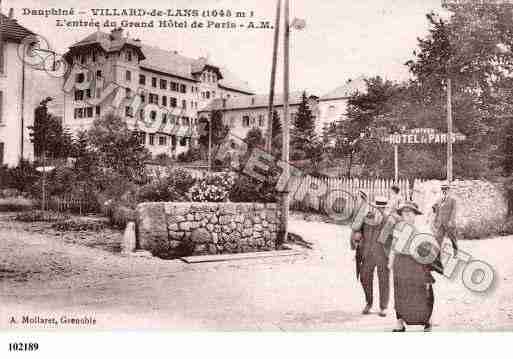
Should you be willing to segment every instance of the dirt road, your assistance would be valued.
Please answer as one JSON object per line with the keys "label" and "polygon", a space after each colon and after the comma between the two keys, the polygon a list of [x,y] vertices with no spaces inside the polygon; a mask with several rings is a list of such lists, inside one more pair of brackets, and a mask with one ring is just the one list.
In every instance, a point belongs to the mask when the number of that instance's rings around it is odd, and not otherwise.
{"label": "dirt road", "polygon": [[[1,227],[0,236],[0,329],[116,329],[163,328],[175,330],[270,330],[278,331],[329,330],[387,331],[394,326],[394,314],[391,309],[387,318],[380,318],[374,313],[369,316],[359,315],[363,305],[363,293],[355,279],[353,253],[348,249],[348,228],[327,224],[292,221],[291,229],[313,243],[315,249],[302,256],[192,265],[177,261],[166,261],[153,258],[126,257],[99,249],[63,242],[59,237],[21,231],[15,227]],[[458,278],[452,281],[438,276],[435,291],[434,330],[513,330],[513,237],[476,241],[461,241],[461,248],[474,256],[491,264],[497,271],[497,285],[493,292],[486,294],[475,294],[466,289]],[[69,324],[69,318],[79,318],[79,324]],[[47,318],[54,318],[57,324],[48,324]],[[24,319],[32,323],[23,323]]]}

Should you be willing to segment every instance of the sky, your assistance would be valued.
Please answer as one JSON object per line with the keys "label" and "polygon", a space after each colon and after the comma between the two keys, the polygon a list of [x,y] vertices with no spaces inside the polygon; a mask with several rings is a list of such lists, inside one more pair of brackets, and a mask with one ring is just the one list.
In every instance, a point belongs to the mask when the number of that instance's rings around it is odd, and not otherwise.
{"label": "sky", "polygon": [[[379,75],[390,80],[404,80],[410,76],[404,63],[413,57],[412,53],[417,45],[417,37],[425,37],[428,32],[428,23],[424,15],[432,10],[443,12],[440,0],[290,0],[291,5],[290,18],[306,19],[306,28],[301,31],[293,30],[291,34],[290,59],[290,76],[291,90],[305,90],[316,95],[322,95],[344,84],[348,79]],[[77,0],[2,0],[2,12],[6,14],[11,6],[19,23],[46,38],[54,51],[64,53],[70,45],[96,30],[91,28],[56,27],[56,19],[74,20],[79,19],[106,21],[106,17],[94,17],[90,10],[95,8],[198,9],[230,9],[236,11],[254,12],[254,21],[274,21],[276,0],[169,0],[165,1],[149,0],[100,0],[81,1]],[[173,50],[190,57],[208,56],[213,63],[228,67],[240,78],[248,82],[256,93],[267,93],[269,89],[273,35],[273,29],[195,29],[133,28],[128,30],[130,37],[139,38],[145,43],[165,49]],[[84,11],[83,15],[42,17],[23,14],[23,8],[38,9],[60,8],[65,9],[74,8],[75,12]],[[280,46],[278,65],[277,92],[282,92],[283,59],[282,55],[283,37],[280,33]],[[213,19],[220,22],[237,21],[237,19]],[[129,21],[138,21],[151,19],[132,17]],[[126,17],[110,17],[119,21]]]}

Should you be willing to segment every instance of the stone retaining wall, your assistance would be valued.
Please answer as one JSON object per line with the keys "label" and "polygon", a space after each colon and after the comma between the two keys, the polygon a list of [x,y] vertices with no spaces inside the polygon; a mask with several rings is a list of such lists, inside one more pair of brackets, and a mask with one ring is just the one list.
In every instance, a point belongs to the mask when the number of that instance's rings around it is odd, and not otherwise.
{"label": "stone retaining wall", "polygon": [[[485,181],[477,180],[468,180],[464,181],[454,181],[452,184],[451,195],[455,198],[457,203],[456,224],[460,236],[466,238],[481,238],[496,234],[501,232],[501,228],[504,224],[508,213],[508,204],[505,192],[501,185]],[[417,191],[416,200],[424,213],[423,220],[424,224],[428,224],[432,218],[432,206],[440,197],[440,186],[442,182],[438,181],[429,181],[423,183],[414,189]]]}
{"label": "stone retaining wall", "polygon": [[281,227],[280,212],[277,204],[221,203],[142,203],[137,206],[137,226],[138,246],[142,249],[150,251],[153,255],[164,258],[173,258],[190,255],[220,254],[250,252],[271,250],[275,249]]}

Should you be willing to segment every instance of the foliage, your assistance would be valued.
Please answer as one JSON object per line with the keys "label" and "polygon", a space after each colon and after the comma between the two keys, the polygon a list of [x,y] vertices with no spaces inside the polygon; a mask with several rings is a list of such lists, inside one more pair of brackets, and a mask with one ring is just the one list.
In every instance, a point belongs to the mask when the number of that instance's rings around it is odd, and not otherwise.
{"label": "foliage", "polygon": [[213,110],[210,115],[211,127],[208,118],[199,118],[199,125],[200,133],[199,142],[202,148],[208,149],[209,143],[209,134],[211,130],[211,134],[212,146],[220,145],[229,133],[229,126],[226,125],[223,120],[223,114],[221,110]]}
{"label": "foliage", "polygon": [[201,151],[199,148],[191,147],[185,152],[180,153],[177,157],[177,161],[179,162],[188,163],[197,161],[201,160],[202,156]]}
{"label": "foliage", "polygon": [[72,148],[72,138],[70,133],[65,129],[64,129],[60,120],[48,112],[48,104],[53,98],[47,97],[38,106],[35,111],[34,126],[29,126],[31,141],[34,145],[34,152],[37,158],[38,157],[44,156],[48,158],[67,158]]}
{"label": "foliage", "polygon": [[27,212],[19,213],[15,218],[15,220],[25,222],[57,222],[67,220],[71,217],[65,214],[59,213],[60,212],[48,211],[34,210]]}
{"label": "foliage", "polygon": [[35,204],[30,200],[20,197],[10,197],[8,198],[0,198],[0,212],[18,212],[32,210]]}
{"label": "foliage", "polygon": [[112,114],[107,115],[94,121],[93,126],[88,130],[87,137],[92,151],[98,162],[99,167],[107,171],[114,172],[120,176],[134,182],[140,181],[144,173],[145,163],[150,157],[148,150],[140,143],[137,135],[129,129],[126,123],[119,117]]}
{"label": "foliage", "polygon": [[21,160],[18,165],[18,166],[10,168],[5,167],[1,167],[0,170],[1,183],[0,184],[3,188],[12,188],[24,193],[30,192],[30,190],[34,184],[39,179],[40,175],[33,163],[26,160]]}
{"label": "foliage", "polygon": [[92,231],[96,232],[105,229],[105,223],[101,222],[102,221],[80,218],[73,218],[71,219],[60,220],[52,224],[51,228],[62,232],[71,231]]}
{"label": "foliage", "polygon": [[195,180],[187,170],[179,168],[177,168],[170,171],[168,175],[164,176],[159,176],[143,186],[138,190],[137,197],[137,202],[155,202],[178,201],[186,201],[188,192],[195,182]]}
{"label": "foliage", "polygon": [[276,192],[276,186],[271,183],[265,182],[261,182],[251,177],[242,174],[237,177],[233,186],[230,190],[229,199],[233,202],[249,202],[272,203],[279,201],[279,193]]}
{"label": "foliage", "polygon": [[299,106],[297,114],[293,122],[293,127],[291,133],[291,144],[292,148],[291,155],[291,159],[294,160],[302,159],[307,157],[310,150],[317,145],[317,136],[315,130],[315,121],[308,103],[308,99],[305,92],[303,92],[301,102]]}
{"label": "foliage", "polygon": [[223,202],[228,199],[229,193],[234,184],[234,179],[232,175],[228,173],[216,173],[208,175],[204,178],[200,179],[189,191],[190,198],[196,202]]}

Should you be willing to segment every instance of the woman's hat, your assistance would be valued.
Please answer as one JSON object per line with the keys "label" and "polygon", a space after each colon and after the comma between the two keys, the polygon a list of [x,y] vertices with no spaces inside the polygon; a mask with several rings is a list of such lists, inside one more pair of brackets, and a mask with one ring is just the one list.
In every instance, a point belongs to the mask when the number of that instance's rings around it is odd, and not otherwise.
{"label": "woman's hat", "polygon": [[398,210],[397,208],[397,212],[400,216],[401,215],[403,210],[409,210],[413,211],[416,215],[422,215],[422,213],[419,209],[417,204],[413,202],[409,201],[408,201],[400,204]]}

